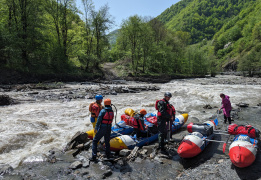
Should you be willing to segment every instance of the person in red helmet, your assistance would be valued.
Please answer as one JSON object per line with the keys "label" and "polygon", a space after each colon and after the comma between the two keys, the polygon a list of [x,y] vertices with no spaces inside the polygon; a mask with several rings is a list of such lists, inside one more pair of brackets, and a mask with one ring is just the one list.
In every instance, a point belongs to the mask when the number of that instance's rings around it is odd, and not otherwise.
{"label": "person in red helmet", "polygon": [[144,117],[147,113],[145,109],[141,109],[139,114],[134,115],[134,132],[136,133],[136,137],[147,137],[147,133],[148,134],[145,130],[144,119]]}
{"label": "person in red helmet", "polygon": [[111,106],[111,100],[109,99],[105,99],[104,102],[105,108],[100,111],[96,125],[94,130],[96,134],[93,140],[92,147],[92,158],[89,160],[94,161],[95,161],[97,156],[97,145],[101,138],[104,137],[105,143],[106,153],[106,157],[109,158],[111,157],[110,146],[110,139],[112,122],[114,117],[114,113]]}

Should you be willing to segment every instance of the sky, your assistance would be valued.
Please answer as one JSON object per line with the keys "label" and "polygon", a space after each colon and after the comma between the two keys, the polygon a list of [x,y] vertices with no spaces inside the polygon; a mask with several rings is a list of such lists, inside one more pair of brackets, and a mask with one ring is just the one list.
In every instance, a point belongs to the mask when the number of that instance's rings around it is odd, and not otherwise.
{"label": "sky", "polygon": [[[106,5],[107,3],[110,9],[109,10],[110,15],[114,18],[115,24],[116,25],[111,28],[111,31],[120,28],[120,26],[122,22],[122,20],[126,20],[129,17],[134,15],[138,15],[143,17],[145,16],[156,17],[161,14],[161,13],[172,5],[176,3],[181,0],[92,0],[96,10],[97,10],[102,6]],[[76,4],[77,8],[83,12],[83,9],[81,0],[76,0]]]}

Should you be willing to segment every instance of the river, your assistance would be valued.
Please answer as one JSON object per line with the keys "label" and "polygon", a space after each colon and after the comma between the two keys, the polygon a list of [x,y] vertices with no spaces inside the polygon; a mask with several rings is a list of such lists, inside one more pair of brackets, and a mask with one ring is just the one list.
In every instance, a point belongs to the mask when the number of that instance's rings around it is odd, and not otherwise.
{"label": "river", "polygon": [[[0,107],[0,163],[7,164],[16,167],[27,157],[31,155],[39,155],[47,153],[50,149],[55,148],[62,149],[74,134],[78,131],[86,131],[92,128],[89,120],[90,114],[88,110],[88,105],[94,100],[85,98],[68,100],[64,99],[54,99],[50,98],[50,94],[61,94],[67,91],[72,91],[76,90],[81,91],[83,95],[89,87],[100,87],[96,84],[80,83],[66,83],[62,89],[22,91],[9,91],[3,93],[15,99],[23,101],[22,103],[13,105]],[[261,79],[227,75],[220,75],[214,78],[204,78],[173,80],[168,83],[162,84],[152,84],[160,87],[160,91],[143,91],[139,93],[124,93],[116,95],[106,95],[106,98],[110,98],[112,102],[117,108],[117,121],[120,121],[120,116],[126,108],[131,108],[137,110],[144,108],[149,112],[156,112],[154,107],[155,101],[163,97],[164,92],[171,92],[173,96],[170,101],[175,107],[178,113],[185,112],[189,112],[189,118],[188,122],[197,118],[201,122],[207,120],[216,113],[216,111],[221,105],[221,99],[219,95],[221,92],[230,96],[231,101],[233,108],[237,108],[236,104],[242,102],[247,103],[251,106],[257,106],[261,101]],[[254,125],[261,130],[260,116],[254,115],[249,115],[249,119],[245,120],[249,123]],[[148,83],[134,82],[126,82],[126,86],[131,85],[148,85]],[[37,96],[32,96],[32,94],[41,94],[46,96],[38,100]],[[214,109],[202,109],[207,103]],[[35,158],[35,162],[43,160]],[[108,85],[109,87],[118,85]]]}

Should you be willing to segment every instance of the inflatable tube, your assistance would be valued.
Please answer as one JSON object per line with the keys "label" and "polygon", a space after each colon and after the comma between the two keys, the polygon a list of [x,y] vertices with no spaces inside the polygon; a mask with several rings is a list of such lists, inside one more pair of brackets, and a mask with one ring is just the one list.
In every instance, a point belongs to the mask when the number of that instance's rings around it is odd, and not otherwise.
{"label": "inflatable tube", "polygon": [[247,135],[236,135],[234,139],[232,144],[230,145],[229,150],[229,156],[232,163],[236,166],[240,168],[246,167],[251,165],[255,160],[257,152],[257,145],[258,141],[255,139],[251,138]]}
{"label": "inflatable tube", "polygon": [[[214,136],[213,131],[213,127],[215,129],[218,122],[216,118],[214,121],[209,121],[205,122],[202,124],[193,125],[193,123],[190,123],[187,128],[189,132],[192,132],[189,135],[185,136],[180,145],[178,148],[177,152],[181,158],[191,158],[197,155],[203,151],[209,143],[209,141],[204,140],[207,139],[213,139]],[[210,135],[209,132],[210,132],[209,129],[212,129],[211,132],[212,132]]]}
{"label": "inflatable tube", "polygon": [[[112,130],[111,134],[111,138],[113,138],[119,136],[119,134],[131,134],[134,130],[134,128],[130,126],[126,125],[127,124],[123,121],[121,121],[119,122],[113,126],[112,126],[111,130]],[[91,139],[95,138],[94,137],[94,129],[92,129],[86,132],[88,134],[88,138]]]}

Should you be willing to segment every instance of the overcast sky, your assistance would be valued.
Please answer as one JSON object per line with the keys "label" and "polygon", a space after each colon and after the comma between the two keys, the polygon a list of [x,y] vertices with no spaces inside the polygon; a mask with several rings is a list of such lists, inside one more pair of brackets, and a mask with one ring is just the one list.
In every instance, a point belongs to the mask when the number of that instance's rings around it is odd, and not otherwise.
{"label": "overcast sky", "polygon": [[[157,17],[159,15],[173,4],[174,4],[181,0],[93,0],[94,5],[96,10],[97,10],[102,6],[106,4],[110,7],[109,11],[112,17],[114,17],[115,23],[116,26],[111,29],[112,30],[118,29],[120,26],[123,20],[127,19],[129,17],[134,15],[145,16]],[[83,11],[82,4],[81,0],[76,0],[76,2],[77,8]]]}

